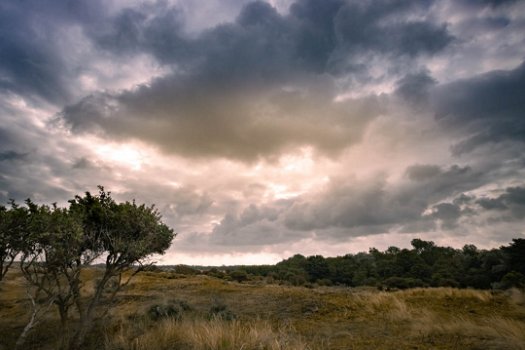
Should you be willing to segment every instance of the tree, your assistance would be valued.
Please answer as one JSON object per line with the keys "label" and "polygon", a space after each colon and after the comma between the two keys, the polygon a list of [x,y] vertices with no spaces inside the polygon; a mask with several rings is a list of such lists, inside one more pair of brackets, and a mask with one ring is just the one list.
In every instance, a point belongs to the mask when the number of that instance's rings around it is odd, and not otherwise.
{"label": "tree", "polygon": [[[80,216],[82,220],[84,240],[78,255],[82,256],[86,251],[92,256],[105,256],[104,271],[101,278],[96,282],[94,294],[89,299],[82,298],[78,289],[74,294],[75,303],[80,319],[79,326],[72,338],[69,349],[77,349],[83,342],[86,334],[93,327],[93,322],[97,315],[97,309],[108,287],[110,281],[113,280],[112,291],[107,298],[107,302],[111,302],[119,290],[125,285],[129,283],[132,277],[143,269],[148,257],[153,254],[162,254],[170,245],[175,235],[172,229],[162,223],[161,216],[154,206],[137,205],[135,201],[117,204],[103,188],[99,185],[99,195],[93,196],[87,191],[84,197],[77,196],[71,201],[69,210],[76,215]],[[130,271],[129,277],[123,281],[123,274]]]}
{"label": "tree", "polygon": [[523,288],[525,285],[525,276],[519,272],[513,271],[512,271],[503,276],[503,277],[500,283],[500,288],[504,289],[508,289],[514,287],[519,288]]}
{"label": "tree", "polygon": [[507,257],[508,262],[507,263],[509,271],[515,271],[525,275],[525,239],[521,238],[513,239],[511,244],[507,247],[503,246],[501,249]]}
{"label": "tree", "polygon": [[434,242],[430,241],[426,241],[419,239],[412,239],[411,244],[414,248],[415,252],[424,260],[426,264],[431,265],[435,263],[438,258],[439,249],[436,246]]}
{"label": "tree", "polygon": [[0,281],[2,281],[15,259],[23,248],[26,234],[27,236],[28,211],[25,207],[21,207],[11,200],[9,209],[3,206],[0,206]]}
{"label": "tree", "polygon": [[83,234],[79,219],[66,209],[58,208],[54,205],[50,207],[45,205],[40,206],[26,200],[29,210],[27,228],[29,233],[25,238],[20,261],[20,269],[29,283],[27,294],[31,302],[32,313],[29,321],[17,341],[17,348],[21,348],[29,332],[40,322],[41,318],[52,305],[57,306],[63,331],[67,336],[69,310],[74,304],[75,293],[81,288],[80,274],[82,266],[91,263],[94,258],[81,253],[82,235]]}
{"label": "tree", "polygon": [[[87,191],[83,197],[77,196],[69,202],[69,208],[39,206],[28,200],[30,216],[28,227],[29,233],[21,260],[21,267],[25,277],[33,288],[32,301],[43,298],[46,302],[57,305],[63,328],[63,333],[67,338],[68,330],[72,331],[72,337],[67,342],[63,341],[62,348],[79,349],[83,343],[86,335],[92,328],[96,319],[105,315],[118,292],[139,272],[146,266],[148,257],[154,254],[162,254],[170,245],[175,235],[172,229],[162,223],[160,214],[153,206],[139,205],[134,202],[116,203],[100,185],[98,195],[92,195]],[[86,281],[82,271],[95,261],[104,262],[104,267],[99,278],[94,281],[94,292],[89,293],[82,287]],[[71,308],[76,309],[79,321],[73,324],[69,321]],[[109,306],[101,308],[102,304]]]}
{"label": "tree", "polygon": [[315,282],[315,281],[328,278],[330,275],[330,271],[329,266],[326,260],[323,256],[319,255],[309,256],[306,260],[306,264],[305,269],[308,275],[311,282]]}

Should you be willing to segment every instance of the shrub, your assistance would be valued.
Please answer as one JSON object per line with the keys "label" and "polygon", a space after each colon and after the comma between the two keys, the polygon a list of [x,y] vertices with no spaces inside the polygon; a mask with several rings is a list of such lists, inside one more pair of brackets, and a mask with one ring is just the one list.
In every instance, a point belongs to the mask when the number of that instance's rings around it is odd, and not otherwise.
{"label": "shrub", "polygon": [[500,283],[500,288],[503,289],[508,289],[513,288],[511,287],[521,288],[525,287],[525,276],[519,272],[513,271],[512,271],[504,275]]}
{"label": "shrub", "polygon": [[387,279],[382,283],[388,288],[393,289],[405,289],[418,287],[422,287],[426,286],[424,282],[419,279],[410,278],[398,277],[391,277]]}
{"label": "shrub", "polygon": [[171,270],[174,272],[178,274],[187,275],[196,275],[200,273],[201,272],[197,270],[190,267],[186,265],[177,265]]}
{"label": "shrub", "polygon": [[230,273],[230,277],[235,281],[239,282],[240,283],[244,281],[248,280],[248,276],[245,270],[235,270]]}
{"label": "shrub", "polygon": [[190,305],[186,302],[181,300],[175,300],[168,304],[160,304],[152,305],[149,309],[147,313],[149,317],[153,320],[158,320],[166,318],[173,318],[177,320],[182,319],[183,313],[191,309]]}
{"label": "shrub", "polygon": [[208,313],[208,319],[220,319],[224,320],[229,321],[233,320],[237,318],[235,314],[229,309],[227,305],[223,303],[223,302],[216,299],[213,303]]}

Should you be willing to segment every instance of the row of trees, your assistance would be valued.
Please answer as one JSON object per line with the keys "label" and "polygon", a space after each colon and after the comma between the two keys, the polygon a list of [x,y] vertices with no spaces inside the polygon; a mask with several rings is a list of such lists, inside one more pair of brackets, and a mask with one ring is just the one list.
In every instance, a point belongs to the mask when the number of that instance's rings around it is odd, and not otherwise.
{"label": "row of trees", "polygon": [[[0,206],[0,284],[12,266],[18,265],[27,283],[27,293],[32,309],[31,315],[15,346],[21,349],[28,334],[50,310],[56,308],[60,317],[63,337],[61,347],[65,349],[79,349],[86,335],[93,327],[95,320],[105,315],[116,295],[130,280],[133,276],[144,268],[150,255],[163,253],[169,247],[174,236],[173,230],[162,223],[160,213],[152,206],[138,205],[134,202],[117,203],[100,185],[98,195],[93,195],[88,192],[69,201],[69,206],[65,208],[36,204],[28,199],[23,206],[12,201],[9,207]],[[103,265],[100,274],[94,281],[85,271],[86,267],[95,263]],[[85,288],[89,279],[94,288]]]}
{"label": "row of trees", "polygon": [[393,246],[382,252],[372,247],[368,253],[348,254],[344,256],[325,258],[319,255],[306,257],[298,254],[275,265],[237,267],[230,270],[244,271],[248,274],[268,277],[296,285],[311,283],[334,285],[360,286],[364,285],[391,288],[404,288],[430,286],[446,286],[485,289],[494,288],[525,287],[525,239],[514,239],[510,245],[490,250],[481,250],[473,245],[466,245],[461,249],[437,246],[433,242],[414,238],[411,249],[401,249]]}

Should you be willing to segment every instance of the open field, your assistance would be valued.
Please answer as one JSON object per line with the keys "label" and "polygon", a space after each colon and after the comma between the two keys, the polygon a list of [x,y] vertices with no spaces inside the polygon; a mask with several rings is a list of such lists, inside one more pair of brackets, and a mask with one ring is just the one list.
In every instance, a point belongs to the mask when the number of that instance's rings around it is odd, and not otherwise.
{"label": "open field", "polygon": [[[166,272],[145,272],[140,274],[119,295],[114,306],[109,313],[90,335],[85,349],[139,350],[188,349],[482,349],[525,349],[525,298],[522,291],[514,290],[498,293],[466,289],[439,288],[384,292],[369,288],[320,287],[310,288],[266,284],[263,280],[243,283],[229,282],[207,276],[187,276]],[[29,317],[29,304],[25,298],[24,280],[17,270],[12,270],[0,288],[0,342],[4,349],[11,349]],[[26,349],[55,349],[61,332],[57,315],[53,311],[30,335]],[[84,288],[90,289],[89,282]]]}

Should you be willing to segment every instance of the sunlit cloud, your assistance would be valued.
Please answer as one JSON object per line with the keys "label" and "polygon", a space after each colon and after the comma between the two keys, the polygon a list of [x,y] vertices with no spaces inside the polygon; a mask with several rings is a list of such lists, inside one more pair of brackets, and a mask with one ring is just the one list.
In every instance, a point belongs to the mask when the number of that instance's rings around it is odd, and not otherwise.
{"label": "sunlit cloud", "polygon": [[132,170],[136,171],[141,170],[142,166],[146,160],[146,156],[140,148],[127,144],[122,145],[118,144],[103,144],[105,145],[95,146],[94,150],[99,159],[101,159],[107,162],[119,164],[127,167]]}

